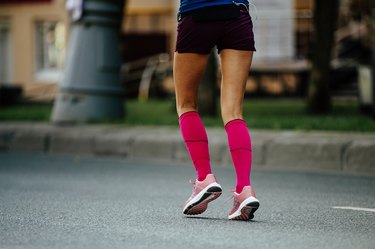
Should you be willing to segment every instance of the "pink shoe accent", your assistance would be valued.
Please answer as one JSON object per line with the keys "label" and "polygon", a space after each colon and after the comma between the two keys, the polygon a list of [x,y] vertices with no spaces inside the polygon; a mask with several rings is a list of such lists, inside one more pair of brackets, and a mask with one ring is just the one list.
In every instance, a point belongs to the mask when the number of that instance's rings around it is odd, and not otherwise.
{"label": "pink shoe accent", "polygon": [[203,213],[207,209],[208,203],[216,199],[220,196],[222,192],[222,188],[217,182],[215,176],[209,173],[204,181],[200,181],[196,180],[193,182],[194,188],[192,193],[188,200],[184,203],[183,213],[187,215],[195,215]]}
{"label": "pink shoe accent", "polygon": [[250,135],[245,121],[240,119],[236,119],[231,121],[226,124],[225,128],[227,133],[228,139],[228,143],[237,178],[236,185],[236,191],[237,193],[241,192],[244,186],[250,186],[250,177],[252,161],[252,151]]}
{"label": "pink shoe accent", "polygon": [[232,210],[230,212],[228,216],[229,219],[236,220],[248,220],[253,219],[254,215],[254,212],[258,209],[260,204],[252,187],[250,186],[245,186],[240,194],[236,193],[233,194],[234,201]]}
{"label": "pink shoe accent", "polygon": [[198,113],[196,112],[188,112],[181,115],[179,119],[180,126],[180,130],[183,138],[185,142],[186,147],[189,152],[192,161],[196,170],[197,178],[200,182],[204,180],[208,174],[211,174],[210,159],[208,144],[208,139],[206,131]]}

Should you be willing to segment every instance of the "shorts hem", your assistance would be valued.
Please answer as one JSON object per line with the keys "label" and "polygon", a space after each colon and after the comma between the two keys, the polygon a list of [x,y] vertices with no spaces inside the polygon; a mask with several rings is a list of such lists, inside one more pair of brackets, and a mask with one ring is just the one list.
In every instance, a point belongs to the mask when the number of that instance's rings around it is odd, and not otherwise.
{"label": "shorts hem", "polygon": [[220,51],[218,48],[218,53],[219,53],[223,50],[228,49],[232,50],[245,51],[256,52],[256,49],[254,48],[235,48],[228,47],[224,48],[220,48]]}
{"label": "shorts hem", "polygon": [[176,50],[174,51],[181,54],[183,53],[187,53],[202,54],[207,55],[211,53],[211,51],[207,52],[205,51],[189,50]]}

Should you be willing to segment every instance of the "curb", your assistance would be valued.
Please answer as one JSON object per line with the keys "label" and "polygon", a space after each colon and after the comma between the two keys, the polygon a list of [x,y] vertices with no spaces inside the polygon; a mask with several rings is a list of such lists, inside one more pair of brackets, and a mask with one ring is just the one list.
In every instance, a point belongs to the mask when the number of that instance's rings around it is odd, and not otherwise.
{"label": "curb", "polygon": [[[86,125],[74,126],[57,126],[45,123],[0,123],[0,152],[35,152],[47,154],[58,154],[104,156],[115,156],[124,158],[135,159],[168,160],[172,161],[189,162],[190,160],[177,127],[126,127]],[[253,163],[256,168],[282,168],[337,171],[342,172],[375,173],[375,133],[342,133],[320,132],[284,131],[273,131],[251,130],[253,149]],[[210,143],[210,151],[212,162],[224,165],[231,165],[231,158],[228,150],[225,130],[218,128],[209,128],[207,131]]]}

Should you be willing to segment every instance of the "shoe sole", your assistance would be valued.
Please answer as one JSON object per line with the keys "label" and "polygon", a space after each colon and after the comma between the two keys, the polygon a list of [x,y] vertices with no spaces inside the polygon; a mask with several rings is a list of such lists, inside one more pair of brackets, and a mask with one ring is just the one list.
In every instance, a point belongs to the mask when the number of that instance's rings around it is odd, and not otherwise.
{"label": "shoe sole", "polygon": [[259,201],[253,201],[246,204],[246,205],[242,207],[238,215],[235,214],[236,212],[228,217],[231,220],[239,220],[246,221],[250,220],[254,218],[254,214],[257,209],[258,209],[260,205]]}
{"label": "shoe sole", "polygon": [[202,213],[207,210],[208,203],[216,199],[222,194],[222,190],[221,188],[217,186],[213,186],[208,189],[207,190],[198,201],[194,202],[184,209],[183,213],[186,215],[197,215]]}

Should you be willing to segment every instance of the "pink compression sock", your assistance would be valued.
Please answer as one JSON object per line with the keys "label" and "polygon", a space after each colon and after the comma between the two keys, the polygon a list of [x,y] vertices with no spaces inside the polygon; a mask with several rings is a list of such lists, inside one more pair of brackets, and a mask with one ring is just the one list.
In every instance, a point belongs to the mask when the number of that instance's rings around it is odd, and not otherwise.
{"label": "pink compression sock", "polygon": [[231,153],[232,159],[235,169],[237,178],[236,185],[236,192],[241,193],[244,186],[250,186],[250,176],[252,160],[252,152],[250,135],[246,125],[245,121],[240,119],[236,119],[227,123],[225,127],[227,133],[228,139],[229,148]]}
{"label": "pink compression sock", "polygon": [[181,133],[190,156],[196,170],[197,176],[198,181],[202,181],[206,178],[207,174],[211,174],[210,160],[208,144],[208,138],[203,124],[198,113],[196,112],[187,112],[180,116],[179,120]]}

